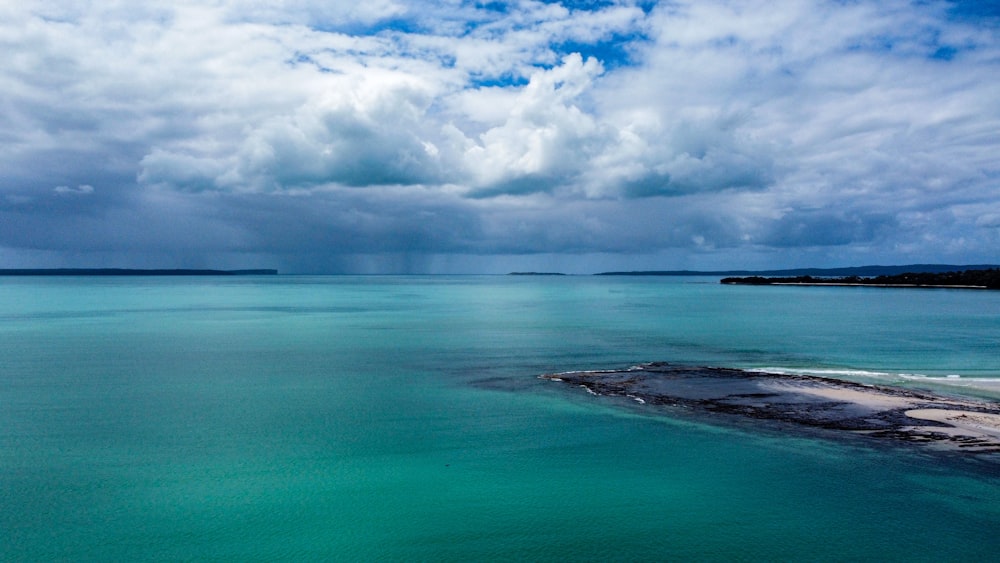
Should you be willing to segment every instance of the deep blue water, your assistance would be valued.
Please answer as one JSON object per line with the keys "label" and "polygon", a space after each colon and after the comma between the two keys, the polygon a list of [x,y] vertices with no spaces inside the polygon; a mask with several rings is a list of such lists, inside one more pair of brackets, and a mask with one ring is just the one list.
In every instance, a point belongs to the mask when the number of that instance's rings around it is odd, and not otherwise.
{"label": "deep blue water", "polygon": [[996,398],[1000,371],[1000,291],[721,286],[715,278],[543,277],[277,277],[221,278],[0,278],[0,560],[510,560],[774,560],[989,560],[1000,545],[1000,470],[914,451],[762,431],[752,426],[720,426],[623,405],[536,378],[540,373],[625,366],[650,361],[817,372],[866,381],[969,392]]}

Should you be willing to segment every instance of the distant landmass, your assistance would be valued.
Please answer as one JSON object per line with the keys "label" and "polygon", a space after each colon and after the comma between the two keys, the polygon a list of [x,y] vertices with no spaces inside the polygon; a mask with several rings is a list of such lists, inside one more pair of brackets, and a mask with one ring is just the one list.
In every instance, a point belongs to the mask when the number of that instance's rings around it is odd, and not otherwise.
{"label": "distant landmass", "polygon": [[872,277],[849,276],[845,277],[815,277],[811,276],[773,277],[752,276],[748,277],[730,277],[720,280],[722,284],[761,285],[820,285],[904,287],[953,288],[982,289],[1000,289],[1000,269],[990,268],[959,271],[939,272],[910,272],[894,275],[880,275]]}
{"label": "distant landmass", "polygon": [[771,270],[729,270],[707,271],[685,270],[645,271],[611,272],[600,273],[595,275],[640,276],[779,276],[783,277],[802,276],[818,276],[822,277],[845,276],[862,276],[866,277],[896,275],[911,273],[943,273],[976,270],[1000,269],[1000,265],[959,265],[937,264],[911,264],[913,265],[889,266],[876,265],[853,267],[829,268],[806,268]]}
{"label": "distant landmass", "polygon": [[558,272],[511,272],[507,275],[516,276],[563,276],[567,274]]}
{"label": "distant landmass", "polygon": [[0,276],[235,276],[258,275],[277,275],[278,271],[274,269],[218,270],[206,269],[150,269],[92,268],[57,268],[53,269],[0,269]]}

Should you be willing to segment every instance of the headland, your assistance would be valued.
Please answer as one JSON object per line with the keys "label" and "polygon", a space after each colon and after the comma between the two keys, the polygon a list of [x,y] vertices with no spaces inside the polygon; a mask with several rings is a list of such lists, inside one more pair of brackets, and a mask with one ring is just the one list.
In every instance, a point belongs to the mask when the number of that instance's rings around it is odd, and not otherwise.
{"label": "headland", "polygon": [[880,275],[869,277],[854,275],[843,277],[815,277],[811,275],[770,277],[756,276],[723,278],[719,283],[731,285],[791,285],[814,286],[862,286],[885,287],[936,288],[969,289],[1000,289],[1000,269],[992,268],[990,269],[974,269],[959,271],[937,272],[909,272],[892,275]]}

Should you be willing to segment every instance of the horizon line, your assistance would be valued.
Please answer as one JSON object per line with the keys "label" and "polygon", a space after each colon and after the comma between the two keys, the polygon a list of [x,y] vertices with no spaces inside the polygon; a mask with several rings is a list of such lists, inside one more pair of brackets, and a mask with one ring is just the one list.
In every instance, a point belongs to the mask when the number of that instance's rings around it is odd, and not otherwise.
{"label": "horizon line", "polygon": [[896,265],[873,265],[830,267],[808,267],[769,269],[681,270],[638,270],[583,273],[516,271],[504,273],[440,273],[426,272],[422,273],[408,272],[367,273],[335,272],[281,272],[277,269],[267,268],[237,269],[165,268],[0,268],[0,276],[223,276],[426,276],[515,276],[530,277],[561,276],[721,276],[744,275],[881,275],[887,273],[940,273],[952,271],[995,269],[1000,268],[1000,264],[967,264],[916,263]]}

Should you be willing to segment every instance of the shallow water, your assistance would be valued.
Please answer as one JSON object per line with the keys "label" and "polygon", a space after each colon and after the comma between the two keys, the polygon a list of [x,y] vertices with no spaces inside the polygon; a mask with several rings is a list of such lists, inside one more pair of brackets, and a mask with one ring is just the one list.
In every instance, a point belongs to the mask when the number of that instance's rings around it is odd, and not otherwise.
{"label": "shallow water", "polygon": [[853,379],[969,392],[960,385],[1000,380],[1000,292],[855,288],[720,286],[715,278],[520,277],[277,277],[251,278],[0,278],[0,531],[0,560],[256,559],[531,560],[834,559],[987,560],[1000,545],[1000,474],[987,465],[943,460],[917,451],[762,432],[750,424],[730,428],[635,408],[537,379],[540,373],[622,366],[648,361],[816,371]]}

